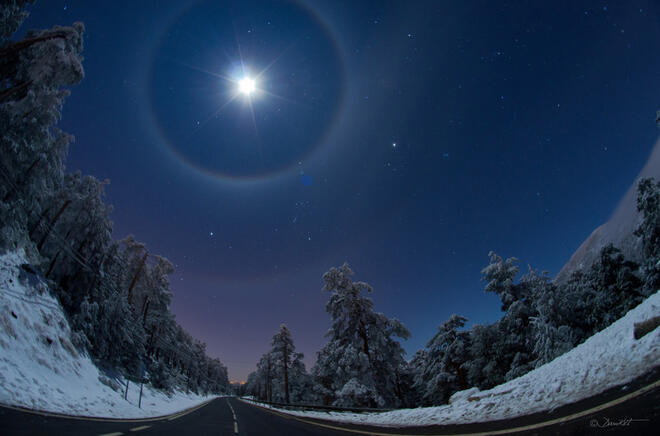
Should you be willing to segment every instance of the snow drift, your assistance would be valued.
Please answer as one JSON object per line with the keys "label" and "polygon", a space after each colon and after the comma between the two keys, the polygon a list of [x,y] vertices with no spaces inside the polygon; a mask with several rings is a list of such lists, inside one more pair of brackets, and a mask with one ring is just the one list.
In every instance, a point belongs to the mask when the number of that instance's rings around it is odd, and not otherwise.
{"label": "snow drift", "polygon": [[189,408],[214,397],[178,392],[171,396],[145,385],[141,405],[138,409],[139,385],[129,383],[128,398],[124,399],[125,380],[121,376],[105,374],[98,369],[86,353],[79,352],[72,344],[69,324],[59,303],[39,276],[21,267],[26,262],[24,253],[10,252],[0,255],[0,403],[40,410],[67,414],[102,417],[135,418],[165,415]]}
{"label": "snow drift", "polygon": [[613,387],[622,385],[648,372],[660,363],[660,328],[655,329],[638,340],[634,339],[634,324],[648,320],[660,314],[660,289],[616,322],[568,352],[548,363],[520,377],[486,391],[480,391],[476,388],[455,393],[451,398],[448,405],[411,409],[404,409],[387,412],[361,414],[338,412],[322,412],[278,410],[293,415],[332,420],[345,423],[362,424],[398,427],[412,426],[460,424],[506,419],[549,410],[593,396]]}

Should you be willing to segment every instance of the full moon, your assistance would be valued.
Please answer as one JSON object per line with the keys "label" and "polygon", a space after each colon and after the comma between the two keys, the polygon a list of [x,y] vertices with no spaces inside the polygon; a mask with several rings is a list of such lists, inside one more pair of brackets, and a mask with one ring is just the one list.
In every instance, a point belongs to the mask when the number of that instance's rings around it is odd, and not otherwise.
{"label": "full moon", "polygon": [[238,82],[240,92],[246,95],[250,95],[252,93],[256,90],[256,84],[254,79],[247,77],[245,77]]}

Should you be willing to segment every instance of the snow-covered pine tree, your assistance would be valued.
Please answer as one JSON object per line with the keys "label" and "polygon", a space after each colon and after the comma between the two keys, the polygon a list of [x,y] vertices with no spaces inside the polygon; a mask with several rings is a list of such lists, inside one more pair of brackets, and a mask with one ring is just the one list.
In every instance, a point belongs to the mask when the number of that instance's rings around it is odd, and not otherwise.
{"label": "snow-covered pine tree", "polygon": [[398,371],[403,361],[404,351],[395,337],[407,339],[410,334],[403,324],[396,319],[389,319],[384,314],[373,311],[373,301],[362,293],[372,291],[371,286],[363,282],[353,282],[350,277],[354,274],[346,263],[339,268],[332,268],[323,275],[325,285],[323,290],[330,292],[330,298],[325,308],[332,318],[332,325],[327,334],[329,341],[318,353],[317,360],[312,372],[320,386],[318,390],[325,395],[324,402],[345,406],[396,406],[401,403]]}
{"label": "snow-covered pine tree", "polygon": [[457,330],[465,326],[466,318],[454,314],[445,322],[439,326],[438,331],[431,340],[427,343],[425,351],[417,356],[418,361],[414,362],[418,372],[415,378],[415,387],[421,395],[423,403],[429,405],[445,404],[453,392],[467,388],[467,369],[466,364],[470,358],[470,339],[469,332]]}
{"label": "snow-covered pine tree", "polygon": [[580,336],[575,333],[573,328],[575,311],[584,309],[580,299],[573,292],[566,292],[569,288],[559,288],[551,282],[547,272],[540,274],[530,267],[529,271],[521,280],[531,296],[534,314],[531,318],[533,353],[535,360],[534,366],[539,366],[549,361],[571,349],[578,343]]}
{"label": "snow-covered pine tree", "polygon": [[639,181],[638,186],[637,209],[642,216],[642,220],[639,226],[635,231],[635,235],[641,238],[646,261],[643,266],[644,282],[644,291],[646,295],[650,295],[654,292],[660,289],[660,181],[656,181],[651,178],[646,178]]}
{"label": "snow-covered pine tree", "polygon": [[505,382],[505,375],[508,371],[509,367],[509,360],[497,345],[500,340],[500,332],[496,323],[489,325],[474,325],[470,331],[470,351],[471,357],[470,361],[466,363],[468,381],[470,386],[475,386],[481,389],[488,389]]}
{"label": "snow-covered pine tree", "polygon": [[95,272],[92,265],[98,264],[99,254],[103,252],[110,242],[111,223],[109,219],[110,208],[104,205],[102,199],[105,183],[91,176],[82,176],[79,172],[65,175],[62,188],[54,195],[43,202],[47,209],[52,210],[57,209],[59,205],[67,204],[68,208],[61,208],[62,212],[57,218],[53,217],[48,226],[41,230],[37,229],[31,234],[44,242],[40,252],[43,258],[42,271],[45,276],[55,282],[63,291],[61,297],[69,310],[73,307],[77,307],[87,293]]}
{"label": "snow-covered pine tree", "polygon": [[490,264],[482,270],[482,280],[487,282],[485,292],[494,292],[499,296],[502,303],[502,309],[505,313],[502,319],[497,322],[499,333],[497,346],[500,347],[499,352],[504,354],[504,359],[509,362],[505,379],[510,380],[527,372],[531,367],[531,363],[534,359],[533,354],[533,346],[530,325],[531,317],[535,315],[532,303],[532,290],[525,283],[515,284],[514,280],[519,271],[518,260],[514,258],[510,258],[505,261],[491,250],[489,254]]}
{"label": "snow-covered pine tree", "polygon": [[588,273],[589,284],[594,291],[594,298],[592,302],[592,317],[595,321],[595,329],[592,333],[602,330],[618,319],[642,301],[645,297],[641,279],[635,274],[639,267],[636,263],[626,260],[620,250],[616,248],[611,244],[607,244],[601,251],[599,257],[594,263]]}
{"label": "snow-covered pine tree", "polygon": [[271,402],[273,401],[273,383],[275,368],[273,362],[273,355],[269,352],[263,355],[257,365],[257,373],[259,374],[259,378],[262,384],[262,388],[261,392],[263,400]]}
{"label": "snow-covered pine tree", "polygon": [[26,5],[33,3],[33,0],[4,0],[0,8],[0,46],[4,45],[8,40],[16,31],[21,24],[28,15],[28,13],[25,9]]}
{"label": "snow-covered pine tree", "polygon": [[23,7],[31,1],[9,0],[0,3],[0,164],[0,248],[25,249],[30,263],[41,264],[42,273],[50,279],[71,319],[75,344],[87,348],[97,361],[117,367],[135,378],[145,363],[151,364],[153,380],[165,387],[184,382],[205,391],[228,390],[226,370],[220,362],[207,356],[204,345],[193,339],[176,323],[168,307],[171,296],[167,277],[173,266],[164,258],[152,255],[150,265],[146,264],[146,247],[130,237],[119,245],[111,241],[110,208],[102,202],[104,183],[92,177],[64,173],[64,160],[72,137],[56,129],[63,103],[69,92],[61,87],[76,84],[83,78],[82,56],[84,26],[80,22],[68,27],[56,26],[49,30],[29,31],[22,41],[9,40],[27,14]]}
{"label": "snow-covered pine tree", "polygon": [[41,202],[60,188],[64,171],[63,161],[72,137],[60,131],[55,126],[60,117],[62,104],[69,92],[60,87],[76,84],[84,77],[81,61],[83,25],[77,22],[71,27],[56,26],[50,30],[30,31],[22,41],[12,42],[8,39],[26,15],[23,8],[27,2],[11,1],[0,4],[0,125],[3,131],[0,140],[0,245],[15,248],[21,246],[30,249],[29,253],[36,261],[36,253],[30,248],[28,232],[42,218],[43,212]]}
{"label": "snow-covered pine tree", "polygon": [[304,357],[303,353],[294,353],[292,362],[289,371],[289,378],[290,398],[292,403],[315,403],[319,400],[314,389],[314,384],[311,376],[307,371],[303,361]]}
{"label": "snow-covered pine tree", "polygon": [[519,271],[518,258],[509,258],[505,261],[498,255],[491,250],[489,253],[490,264],[481,271],[482,276],[482,280],[488,282],[485,288],[486,292],[492,292],[499,296],[502,303],[501,311],[507,311],[511,304],[520,299],[519,288],[515,286],[514,281]]}
{"label": "snow-covered pine tree", "polygon": [[295,346],[289,330],[284,323],[282,324],[279,331],[273,336],[271,344],[273,348],[271,353],[275,360],[275,365],[277,365],[282,374],[282,378],[284,402],[290,404],[289,377],[290,369],[292,365],[295,351]]}

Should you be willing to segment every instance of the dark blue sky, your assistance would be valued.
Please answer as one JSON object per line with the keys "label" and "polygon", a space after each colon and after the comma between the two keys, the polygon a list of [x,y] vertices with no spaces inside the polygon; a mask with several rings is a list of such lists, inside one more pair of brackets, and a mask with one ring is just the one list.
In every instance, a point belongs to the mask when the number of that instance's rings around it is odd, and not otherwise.
{"label": "dark blue sky", "polygon": [[[321,2],[129,1],[102,2],[39,0],[22,30],[85,22],[85,78],[66,102],[60,127],[78,138],[69,151],[68,168],[111,180],[106,199],[114,206],[115,238],[131,234],[175,263],[173,311],[180,323],[228,365],[231,379],[245,379],[282,321],[291,328],[296,343],[311,365],[329,324],[320,275],[348,260],[359,279],[373,284],[376,309],[402,320],[414,335],[404,345],[410,354],[424,345],[442,321],[457,312],[475,323],[489,323],[500,317],[497,297],[485,294],[479,277],[490,250],[555,274],[590,232],[607,218],[644,163],[658,134],[653,118],[660,100],[660,5],[654,1],[598,2],[430,2],[336,1]],[[236,82],[244,72],[258,76],[258,91],[249,98],[236,94]]]}

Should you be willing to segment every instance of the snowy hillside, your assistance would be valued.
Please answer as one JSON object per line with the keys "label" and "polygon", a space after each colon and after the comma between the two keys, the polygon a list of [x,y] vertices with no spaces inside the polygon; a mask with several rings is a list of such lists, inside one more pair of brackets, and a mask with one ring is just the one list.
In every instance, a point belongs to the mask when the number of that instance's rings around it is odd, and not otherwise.
{"label": "snowy hillside", "polygon": [[58,300],[51,295],[46,285],[35,275],[20,267],[26,262],[23,254],[12,252],[0,255],[0,366],[0,403],[47,411],[76,415],[130,418],[164,415],[188,408],[212,398],[178,392],[171,397],[145,386],[140,410],[138,406],[139,387],[130,382],[127,401],[124,398],[125,381],[120,377],[111,378],[101,373],[87,355],[79,353],[70,342],[71,333],[68,323]]}
{"label": "snowy hillside", "polygon": [[660,327],[636,341],[633,336],[634,324],[660,315],[660,290],[609,327],[593,336],[577,347],[552,361],[518,378],[486,391],[480,391],[475,388],[455,393],[450,400],[450,404],[436,407],[405,409],[388,412],[362,414],[331,412],[307,412],[280,410],[294,415],[333,420],[341,422],[389,426],[409,426],[469,423],[505,419],[551,409],[590,397],[618,385],[624,384],[644,374],[660,363]]}
{"label": "snowy hillside", "polygon": [[621,249],[627,258],[638,262],[642,252],[639,239],[632,234],[640,222],[640,217],[636,207],[637,193],[637,183],[640,178],[651,177],[660,180],[660,139],[654,147],[647,162],[616,208],[609,221],[595,229],[589,237],[584,241],[557,275],[555,282],[561,283],[567,279],[572,272],[590,267],[599,254],[600,250],[609,243]]}

